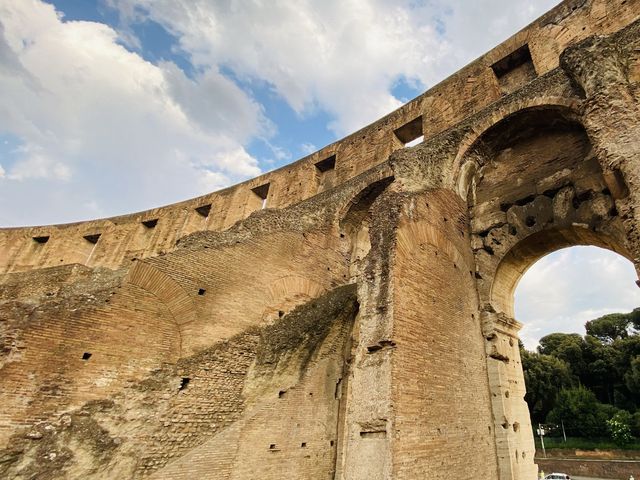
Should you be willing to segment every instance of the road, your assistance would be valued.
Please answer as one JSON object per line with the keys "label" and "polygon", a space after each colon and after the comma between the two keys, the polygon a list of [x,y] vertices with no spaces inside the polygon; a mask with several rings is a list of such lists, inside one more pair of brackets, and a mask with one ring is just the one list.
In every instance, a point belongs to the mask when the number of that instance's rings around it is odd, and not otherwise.
{"label": "road", "polygon": [[[572,480],[612,480],[610,479],[604,479],[593,477],[572,476],[571,476]],[[626,479],[620,479],[623,480],[628,480]]]}

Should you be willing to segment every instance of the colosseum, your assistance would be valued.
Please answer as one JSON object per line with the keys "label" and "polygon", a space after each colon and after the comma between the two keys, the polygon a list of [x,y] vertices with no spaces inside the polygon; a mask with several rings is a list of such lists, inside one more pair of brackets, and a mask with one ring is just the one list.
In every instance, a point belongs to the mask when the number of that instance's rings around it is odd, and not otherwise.
{"label": "colosseum", "polygon": [[208,479],[342,479],[346,480],[419,479],[533,480],[538,477],[518,345],[519,322],[514,318],[513,291],[524,270],[546,253],[571,245],[596,245],[630,258],[640,273],[640,0],[566,0],[512,37],[396,111],[357,132],[287,166],[235,186],[183,202],[133,214],[79,223],[0,230],[0,477],[10,479],[97,478]]}

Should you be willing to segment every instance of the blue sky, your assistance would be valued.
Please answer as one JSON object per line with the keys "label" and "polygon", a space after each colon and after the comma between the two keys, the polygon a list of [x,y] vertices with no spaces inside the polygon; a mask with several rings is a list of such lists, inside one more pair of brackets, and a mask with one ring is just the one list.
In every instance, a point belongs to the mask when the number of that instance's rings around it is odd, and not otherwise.
{"label": "blue sky", "polygon": [[222,188],[291,162],[362,127],[400,106],[525,26],[556,4],[557,0],[245,0],[0,0],[0,226],[59,223],[115,215],[164,205]]}

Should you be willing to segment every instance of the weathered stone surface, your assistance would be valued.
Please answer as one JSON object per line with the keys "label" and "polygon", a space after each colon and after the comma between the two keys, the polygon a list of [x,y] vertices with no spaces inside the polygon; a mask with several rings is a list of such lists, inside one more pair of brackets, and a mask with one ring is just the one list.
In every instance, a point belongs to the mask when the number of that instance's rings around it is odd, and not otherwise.
{"label": "weathered stone surface", "polygon": [[[349,479],[442,479],[535,480],[533,443],[517,341],[520,324],[513,317],[513,290],[525,270],[539,257],[564,246],[588,244],[609,248],[640,264],[640,58],[640,3],[609,0],[567,0],[536,22],[418,98],[370,126],[291,165],[220,192],[138,214],[68,225],[0,230],[0,475],[4,478],[74,478]],[[420,133],[425,141],[411,149],[403,144]]]}

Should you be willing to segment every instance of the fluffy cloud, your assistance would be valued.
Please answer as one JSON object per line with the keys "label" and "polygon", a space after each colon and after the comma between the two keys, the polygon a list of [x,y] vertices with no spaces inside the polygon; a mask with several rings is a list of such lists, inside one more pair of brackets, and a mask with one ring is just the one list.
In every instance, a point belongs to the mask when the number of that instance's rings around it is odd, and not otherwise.
{"label": "fluffy cloud", "polygon": [[[98,22],[65,21],[53,6],[40,0],[0,0],[0,134],[7,133],[20,140],[12,149],[0,147],[3,168],[0,202],[21,207],[0,209],[0,224],[47,223],[118,213],[164,204],[196,195],[260,173],[260,166],[244,147],[259,137],[277,164],[292,160],[289,152],[268,140],[275,129],[246,85],[264,85],[302,116],[321,110],[331,117],[329,126],[338,137],[355,130],[398,107],[401,102],[390,92],[399,79],[419,86],[431,85],[506,37],[553,4],[555,0],[519,1],[488,0],[482,3],[462,1],[364,0],[218,2],[211,0],[98,0],[117,10],[122,20],[119,31]],[[136,23],[156,21],[176,38],[175,52],[193,67],[187,75],[172,62],[148,63],[135,51],[145,46],[134,35]]]}
{"label": "fluffy cloud", "polygon": [[191,79],[172,63],[151,64],[122,46],[115,31],[104,24],[89,22],[65,22],[52,6],[38,0],[2,1],[0,6],[0,133],[9,132],[21,142],[15,149],[4,151],[0,200],[18,208],[5,208],[0,211],[0,224],[21,224],[26,218],[35,223],[46,223],[155,206],[193,196],[260,173],[257,161],[244,150],[243,146],[251,137],[269,134],[270,125],[263,116],[261,107],[244,93],[237,85],[220,74],[215,66],[202,69]]}
{"label": "fluffy cloud", "polygon": [[525,274],[516,289],[515,298],[516,318],[524,324],[521,337],[527,348],[534,349],[539,338],[551,332],[585,333],[584,322],[609,313],[629,311],[640,306],[640,291],[635,283],[637,277],[632,263],[621,256],[610,251],[595,247],[574,247],[561,250],[545,257],[533,265]]}
{"label": "fluffy cloud", "polygon": [[482,2],[438,0],[427,2],[407,0],[348,0],[248,2],[237,3],[208,0],[107,0],[121,13],[125,24],[152,20],[162,25],[178,38],[180,48],[197,66],[224,65],[241,77],[265,81],[301,115],[320,107],[335,117],[330,126],[337,135],[346,135],[401,105],[389,90],[399,78],[408,79],[423,86],[432,84],[498,43],[557,2],[556,0],[520,1],[489,0]]}

